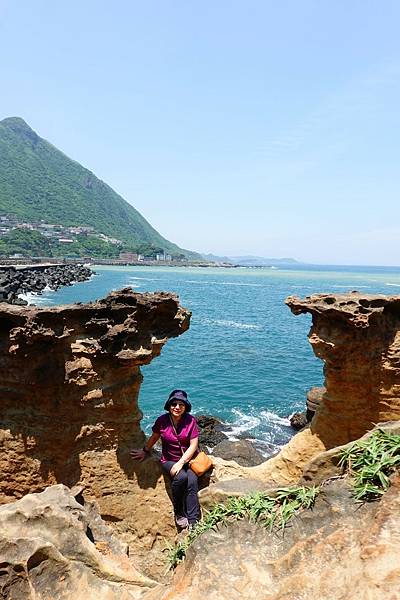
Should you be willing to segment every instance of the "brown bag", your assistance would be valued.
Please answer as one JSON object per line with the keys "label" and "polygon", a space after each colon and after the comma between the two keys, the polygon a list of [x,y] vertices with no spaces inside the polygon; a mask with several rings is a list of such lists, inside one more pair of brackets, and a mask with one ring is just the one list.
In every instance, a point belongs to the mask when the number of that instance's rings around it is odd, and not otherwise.
{"label": "brown bag", "polygon": [[195,458],[189,461],[189,465],[193,472],[198,476],[202,475],[211,468],[213,464],[209,456],[205,452],[201,451]]}
{"label": "brown bag", "polygon": [[[189,461],[189,465],[192,470],[197,476],[201,476],[213,466],[213,464],[209,456],[203,451],[200,451],[195,458]],[[182,456],[184,452],[177,433],[175,426],[171,417],[170,416],[170,421],[176,436],[182,454]]]}

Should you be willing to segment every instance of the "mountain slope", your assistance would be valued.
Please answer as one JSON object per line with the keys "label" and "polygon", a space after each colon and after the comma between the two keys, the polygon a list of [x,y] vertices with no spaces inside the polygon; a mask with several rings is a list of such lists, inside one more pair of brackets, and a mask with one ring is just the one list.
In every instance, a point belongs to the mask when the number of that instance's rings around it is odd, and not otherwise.
{"label": "mountain slope", "polygon": [[199,257],[195,253],[184,250],[164,238],[143,218],[141,214],[106,184],[78,163],[72,160],[48,142],[37,135],[21,118],[13,117],[0,121],[0,214],[9,214],[30,222],[43,220],[49,223],[71,226],[91,226],[98,232],[122,241],[125,248],[137,249],[144,244],[163,249],[168,253],[175,255],[184,254],[189,257]]}

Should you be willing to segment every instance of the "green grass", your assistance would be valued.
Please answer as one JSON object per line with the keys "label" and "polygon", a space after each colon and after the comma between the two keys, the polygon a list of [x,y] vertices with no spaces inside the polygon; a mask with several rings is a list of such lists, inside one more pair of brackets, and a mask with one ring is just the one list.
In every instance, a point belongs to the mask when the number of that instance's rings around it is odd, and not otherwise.
{"label": "green grass", "polygon": [[339,465],[346,469],[352,477],[354,482],[354,486],[355,498],[360,501],[370,501],[375,500],[383,495],[390,485],[390,474],[400,467],[400,436],[378,429],[372,433],[370,437],[365,440],[355,442],[342,451],[339,463]]}
{"label": "green grass", "polygon": [[309,488],[303,487],[293,487],[279,488],[273,497],[261,492],[257,492],[241,497],[229,497],[226,503],[216,504],[210,511],[206,511],[204,516],[186,536],[185,538],[175,545],[167,545],[166,549],[168,556],[169,568],[175,568],[185,557],[188,548],[200,535],[221,525],[226,525],[235,521],[246,519],[254,523],[259,523],[268,529],[279,528],[283,529],[298,510],[312,508],[319,490],[314,486]]}

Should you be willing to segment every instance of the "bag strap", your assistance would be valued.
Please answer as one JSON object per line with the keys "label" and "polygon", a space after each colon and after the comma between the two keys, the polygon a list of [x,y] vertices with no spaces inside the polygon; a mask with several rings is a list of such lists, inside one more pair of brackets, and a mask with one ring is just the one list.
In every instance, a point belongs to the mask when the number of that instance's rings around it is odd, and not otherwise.
{"label": "bag strap", "polygon": [[182,457],[184,453],[184,452],[178,436],[177,431],[172,418],[170,414],[169,417],[173,429],[177,439],[181,451]]}

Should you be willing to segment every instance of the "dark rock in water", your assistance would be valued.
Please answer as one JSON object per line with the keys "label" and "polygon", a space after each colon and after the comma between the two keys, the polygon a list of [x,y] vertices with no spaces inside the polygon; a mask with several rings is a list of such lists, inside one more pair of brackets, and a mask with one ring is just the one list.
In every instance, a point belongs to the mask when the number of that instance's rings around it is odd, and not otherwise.
{"label": "dark rock in water", "polygon": [[227,439],[219,443],[213,450],[212,454],[226,460],[233,460],[239,464],[239,465],[248,467],[258,465],[265,461],[265,459],[262,454],[258,451],[250,441],[246,440],[231,441]]}
{"label": "dark rock in water", "polygon": [[299,430],[303,429],[309,422],[307,418],[307,415],[305,411],[303,412],[298,412],[293,414],[290,418],[290,424],[294,429]]}
{"label": "dark rock in water", "polygon": [[23,305],[27,305],[26,301],[20,299],[19,295],[24,293],[31,292],[39,294],[48,286],[51,289],[56,290],[63,286],[71,285],[76,282],[84,281],[91,278],[92,273],[91,269],[78,264],[71,265],[54,265],[47,267],[26,268],[18,270],[13,267],[2,268],[0,265],[0,302],[6,302],[10,304]]}
{"label": "dark rock in water", "polygon": [[227,439],[227,435],[221,430],[227,428],[220,420],[210,415],[199,415],[195,417],[200,430],[199,441],[200,449],[212,448],[221,442]]}
{"label": "dark rock in water", "polygon": [[290,423],[293,428],[297,430],[303,429],[307,424],[311,422],[316,410],[321,402],[326,391],[326,388],[323,386],[320,387],[314,386],[307,392],[306,411],[294,413],[290,418]]}

